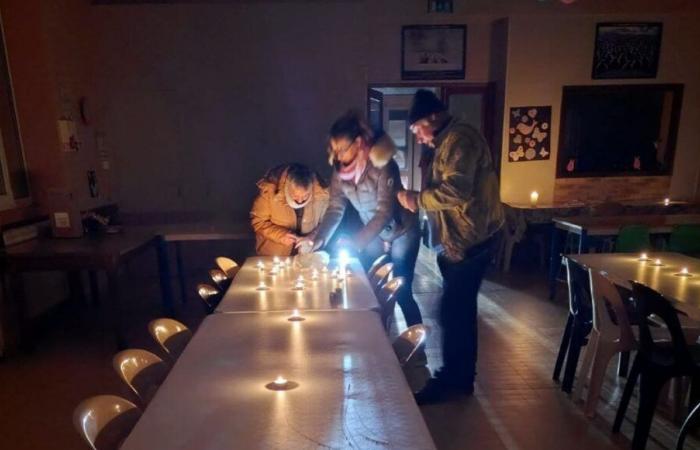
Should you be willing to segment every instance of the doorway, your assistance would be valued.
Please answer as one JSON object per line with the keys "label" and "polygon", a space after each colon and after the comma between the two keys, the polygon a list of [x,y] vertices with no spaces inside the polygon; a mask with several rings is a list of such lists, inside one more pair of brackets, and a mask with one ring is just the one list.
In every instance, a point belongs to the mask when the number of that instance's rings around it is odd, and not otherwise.
{"label": "doorway", "polygon": [[496,171],[500,169],[500,146],[495,145],[494,138],[496,134],[494,128],[493,87],[492,83],[474,84],[436,84],[390,85],[370,85],[368,89],[367,116],[373,129],[385,132],[392,138],[397,148],[395,159],[399,167],[404,188],[411,190],[419,190],[427,167],[425,163],[429,158],[432,150],[418,144],[409,128],[408,115],[413,96],[418,89],[425,89],[434,92],[446,105],[451,115],[461,117],[483,134],[490,146]]}

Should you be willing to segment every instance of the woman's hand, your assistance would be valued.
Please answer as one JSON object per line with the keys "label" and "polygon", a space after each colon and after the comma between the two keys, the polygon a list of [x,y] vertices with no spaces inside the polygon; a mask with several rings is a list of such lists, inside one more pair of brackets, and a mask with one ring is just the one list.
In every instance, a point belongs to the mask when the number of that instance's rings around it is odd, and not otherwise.
{"label": "woman's hand", "polygon": [[415,213],[418,209],[417,199],[419,193],[415,191],[402,190],[397,192],[397,198],[402,207],[410,211]]}
{"label": "woman's hand", "polygon": [[288,245],[295,245],[300,239],[300,237],[294,233],[287,233],[282,237],[281,242],[282,244],[287,246]]}

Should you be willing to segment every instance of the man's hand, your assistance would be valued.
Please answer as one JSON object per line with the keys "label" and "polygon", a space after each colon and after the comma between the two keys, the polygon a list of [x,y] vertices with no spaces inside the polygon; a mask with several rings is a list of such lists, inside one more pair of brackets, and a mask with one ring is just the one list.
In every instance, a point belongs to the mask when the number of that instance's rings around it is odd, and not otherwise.
{"label": "man's hand", "polygon": [[287,233],[282,237],[281,242],[284,245],[293,245],[297,243],[297,242],[301,238],[294,233]]}
{"label": "man's hand", "polygon": [[296,242],[295,247],[300,254],[304,254],[314,252],[320,249],[323,245],[323,239],[314,240],[313,236],[306,236],[301,238]]}
{"label": "man's hand", "polygon": [[419,192],[413,191],[402,190],[397,193],[397,198],[402,207],[412,212],[417,212],[418,208],[417,200]]}

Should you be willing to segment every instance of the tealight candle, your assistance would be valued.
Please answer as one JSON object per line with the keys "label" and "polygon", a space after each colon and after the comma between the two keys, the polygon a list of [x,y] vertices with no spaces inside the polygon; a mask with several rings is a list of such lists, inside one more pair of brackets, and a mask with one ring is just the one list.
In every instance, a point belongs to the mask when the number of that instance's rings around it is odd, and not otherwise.
{"label": "tealight candle", "polygon": [[299,275],[296,281],[298,282],[296,283],[301,283],[303,284],[305,280],[304,279],[303,275]]}
{"label": "tealight candle", "polygon": [[273,259],[273,263],[277,265],[281,264],[280,263],[280,258],[276,256]]}
{"label": "tealight candle", "polygon": [[283,386],[287,384],[288,382],[288,380],[281,375],[278,375],[274,382],[276,386]]}
{"label": "tealight candle", "polygon": [[279,268],[277,266],[273,266],[269,273],[272,275],[277,275],[279,272]]}
{"label": "tealight candle", "polygon": [[263,271],[265,267],[265,265],[262,261],[258,261],[257,266],[257,268],[261,271]]}
{"label": "tealight candle", "polygon": [[265,283],[265,282],[261,281],[256,289],[259,291],[264,291],[269,289]]}
{"label": "tealight candle", "polygon": [[300,314],[298,309],[294,309],[292,313],[288,318],[287,320],[290,321],[302,321],[306,319],[302,316]]}
{"label": "tealight candle", "polygon": [[640,258],[639,256],[639,261],[649,261],[650,259],[647,255],[646,253],[641,253]]}
{"label": "tealight candle", "polygon": [[294,286],[293,289],[294,290],[303,290],[304,288],[304,283],[302,282],[297,281]]}
{"label": "tealight candle", "polygon": [[298,386],[298,383],[288,380],[281,375],[278,375],[276,379],[265,386],[267,389],[275,391],[282,391],[294,389]]}
{"label": "tealight candle", "polygon": [[321,272],[325,274],[328,273],[329,270],[327,266],[326,266],[322,267],[322,268]]}
{"label": "tealight candle", "polygon": [[691,277],[692,275],[688,270],[688,268],[687,267],[683,267],[680,272],[675,275],[682,277]]}
{"label": "tealight candle", "polygon": [[314,269],[312,273],[311,278],[313,280],[317,280],[319,276],[319,273],[317,269]]}
{"label": "tealight candle", "polygon": [[670,198],[665,198],[664,201],[664,205],[666,206],[670,205]]}
{"label": "tealight candle", "polygon": [[285,265],[289,267],[290,266],[292,265],[292,261],[291,258],[287,257],[285,261]]}
{"label": "tealight candle", "polygon": [[539,197],[539,193],[536,191],[532,191],[530,195],[530,200],[531,206],[536,206],[538,202]]}
{"label": "tealight candle", "polygon": [[656,259],[652,265],[655,266],[663,266],[663,265],[660,259]]}

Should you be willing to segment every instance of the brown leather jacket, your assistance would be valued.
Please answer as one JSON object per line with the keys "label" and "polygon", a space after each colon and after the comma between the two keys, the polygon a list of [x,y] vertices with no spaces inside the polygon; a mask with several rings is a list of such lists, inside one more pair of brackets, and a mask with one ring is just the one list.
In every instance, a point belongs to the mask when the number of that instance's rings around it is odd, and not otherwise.
{"label": "brown leather jacket", "polygon": [[[285,186],[287,182],[287,166],[283,165],[270,170],[257,184],[260,192],[254,201],[250,214],[252,227],[256,235],[256,250],[258,255],[271,256],[286,256],[292,253],[293,246],[282,244],[281,240],[288,232],[293,232],[296,227],[296,217],[295,210],[287,204],[285,196]],[[316,176],[312,189],[312,198],[303,209],[301,236],[312,235],[315,231],[328,206],[328,189],[323,187]]]}

